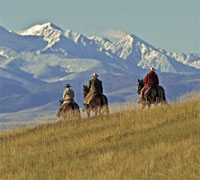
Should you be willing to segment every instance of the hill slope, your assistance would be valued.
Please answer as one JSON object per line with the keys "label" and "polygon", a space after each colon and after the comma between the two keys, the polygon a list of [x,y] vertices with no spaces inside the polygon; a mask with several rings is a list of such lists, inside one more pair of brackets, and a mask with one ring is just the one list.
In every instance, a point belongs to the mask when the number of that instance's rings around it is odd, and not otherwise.
{"label": "hill slope", "polygon": [[118,179],[138,179],[161,180],[165,179],[188,180],[195,180],[200,179],[200,174],[199,170],[200,162],[200,156],[199,152],[200,144],[200,136],[199,132],[200,124],[200,117],[199,113],[200,105],[200,100],[194,100],[183,103],[173,104],[166,106],[142,110],[131,109],[127,111],[106,116],[68,122],[59,122],[52,124],[23,129],[0,134],[0,179],[97,179],[105,180]]}

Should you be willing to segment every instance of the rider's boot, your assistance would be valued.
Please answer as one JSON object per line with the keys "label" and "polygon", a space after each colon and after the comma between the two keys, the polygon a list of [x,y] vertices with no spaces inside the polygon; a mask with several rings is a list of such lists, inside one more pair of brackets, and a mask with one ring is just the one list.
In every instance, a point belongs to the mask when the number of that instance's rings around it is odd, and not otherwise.
{"label": "rider's boot", "polygon": [[144,102],[143,101],[143,96],[144,96],[142,92],[141,91],[140,97],[137,102],[140,103]]}

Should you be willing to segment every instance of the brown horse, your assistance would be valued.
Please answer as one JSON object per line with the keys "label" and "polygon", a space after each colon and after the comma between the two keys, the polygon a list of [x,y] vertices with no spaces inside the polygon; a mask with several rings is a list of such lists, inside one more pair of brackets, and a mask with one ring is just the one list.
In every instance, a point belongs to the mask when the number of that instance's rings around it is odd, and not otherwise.
{"label": "brown horse", "polygon": [[[88,117],[90,117],[90,113],[93,112],[95,113],[95,117],[98,113],[99,115],[102,114],[108,114],[109,112],[108,105],[108,101],[106,96],[102,94],[96,94],[98,95],[94,95],[94,96],[91,100],[89,105],[86,109],[86,110]],[[87,86],[83,85],[83,95],[85,99],[86,97],[89,92],[89,88]]]}
{"label": "brown horse", "polygon": [[[65,103],[62,107],[57,114],[57,115],[60,119],[67,120],[71,120],[80,119],[81,117],[79,107],[77,103],[75,102],[68,102],[70,103]],[[60,104],[60,107],[63,103],[63,100],[59,100]]]}
{"label": "brown horse", "polygon": [[[147,104],[149,108],[151,105],[152,104],[157,105],[159,103],[163,104],[167,104],[166,98],[165,96],[165,92],[163,87],[159,85],[160,86],[156,86],[152,87],[151,88],[148,92],[144,94],[144,98],[142,102],[142,107],[144,108]],[[141,90],[143,88],[145,84],[143,79],[141,80],[138,79],[138,89],[137,91],[139,95]]]}

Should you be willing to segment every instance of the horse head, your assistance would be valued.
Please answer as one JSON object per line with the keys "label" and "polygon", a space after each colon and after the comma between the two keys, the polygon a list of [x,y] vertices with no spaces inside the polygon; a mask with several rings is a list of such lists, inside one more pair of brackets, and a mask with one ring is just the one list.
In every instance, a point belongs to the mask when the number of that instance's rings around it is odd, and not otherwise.
{"label": "horse head", "polygon": [[138,88],[137,92],[139,95],[142,88],[143,88],[145,84],[143,79],[139,80],[141,79],[138,79],[138,85],[137,83]]}
{"label": "horse head", "polygon": [[59,100],[60,106],[63,104],[64,100]]}
{"label": "horse head", "polygon": [[83,93],[84,99],[86,97],[89,92],[89,90],[88,86],[83,85]]}

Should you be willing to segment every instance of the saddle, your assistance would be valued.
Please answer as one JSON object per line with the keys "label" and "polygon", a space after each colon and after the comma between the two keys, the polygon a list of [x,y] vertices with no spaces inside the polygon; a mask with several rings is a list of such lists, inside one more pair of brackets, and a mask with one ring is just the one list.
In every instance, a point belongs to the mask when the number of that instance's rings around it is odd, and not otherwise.
{"label": "saddle", "polygon": [[156,97],[159,97],[158,92],[158,86],[156,85],[154,86],[146,88],[148,89],[144,92],[144,96],[146,100],[149,95],[151,90],[155,88],[156,88]]}
{"label": "saddle", "polygon": [[92,93],[88,95],[90,96],[87,97],[87,101],[89,105],[96,97],[101,96],[101,94],[97,93]]}
{"label": "saddle", "polygon": [[74,107],[78,108],[79,110],[79,107],[77,103],[73,100],[66,101],[64,100],[59,100],[60,104],[60,107],[58,112],[57,115],[59,117],[64,107],[67,107],[68,109],[69,104],[71,104],[72,103]]}
{"label": "saddle", "polygon": [[144,92],[144,96],[147,96],[149,93],[150,89],[152,89],[152,87],[148,87],[146,91]]}

